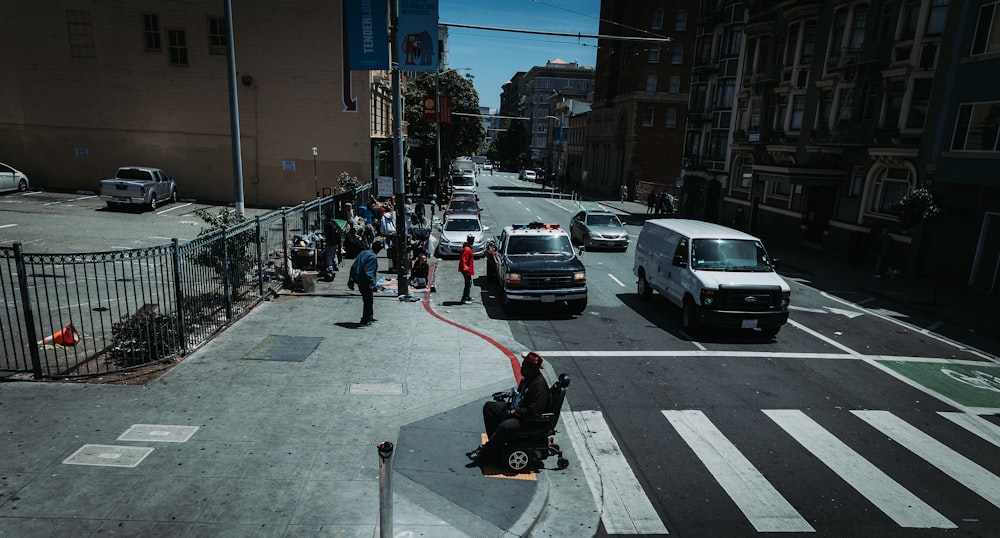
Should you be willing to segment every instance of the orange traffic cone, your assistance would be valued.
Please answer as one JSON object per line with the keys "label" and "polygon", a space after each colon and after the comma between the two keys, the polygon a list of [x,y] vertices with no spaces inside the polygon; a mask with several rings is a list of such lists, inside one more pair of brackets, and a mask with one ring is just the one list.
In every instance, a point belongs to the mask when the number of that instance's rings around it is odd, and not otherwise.
{"label": "orange traffic cone", "polygon": [[77,330],[73,327],[72,322],[68,322],[64,327],[64,328],[38,342],[37,345],[56,344],[66,346],[74,346],[80,341],[81,337]]}

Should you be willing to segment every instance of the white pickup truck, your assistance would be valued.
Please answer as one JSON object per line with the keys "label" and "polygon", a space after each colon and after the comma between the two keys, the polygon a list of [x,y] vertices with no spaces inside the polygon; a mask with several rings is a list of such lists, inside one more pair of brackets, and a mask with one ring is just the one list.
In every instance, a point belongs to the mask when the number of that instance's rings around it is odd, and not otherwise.
{"label": "white pickup truck", "polygon": [[114,179],[102,179],[99,198],[107,202],[108,208],[115,208],[121,205],[137,204],[147,206],[151,209],[155,209],[160,202],[175,202],[177,198],[177,190],[175,181],[159,168],[129,166],[119,168]]}

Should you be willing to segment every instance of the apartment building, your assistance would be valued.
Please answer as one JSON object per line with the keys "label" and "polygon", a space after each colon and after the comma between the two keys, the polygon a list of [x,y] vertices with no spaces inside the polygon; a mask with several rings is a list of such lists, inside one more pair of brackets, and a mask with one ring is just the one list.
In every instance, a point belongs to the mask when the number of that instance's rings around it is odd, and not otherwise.
{"label": "apartment building", "polygon": [[[59,0],[48,2],[9,2],[4,9],[6,28],[0,35],[4,80],[0,87],[0,158],[31,175],[33,186],[54,190],[95,190],[99,179],[112,176],[119,165],[159,166],[178,179],[181,197],[228,202],[234,197],[227,69],[227,33],[223,3],[209,0],[121,2],[109,0],[74,1]],[[232,4],[245,201],[248,205],[279,206],[314,198],[316,191],[334,191],[341,171],[368,181],[392,162],[382,158],[390,132],[388,79],[385,73],[351,72],[346,66],[341,2],[283,4],[280,9],[265,0],[246,0]],[[383,141],[373,146],[372,137]]]}
{"label": "apartment building", "polygon": [[[868,263],[874,237],[886,228],[894,240],[893,264],[904,271],[915,271],[991,291],[995,290],[1000,246],[1000,149],[997,145],[997,119],[1000,115],[1000,23],[1000,7],[996,1],[950,2],[946,0],[880,1],[744,1],[744,47],[727,187],[719,220],[756,233],[803,241],[861,264]],[[894,204],[921,187],[930,190],[943,210],[936,219],[918,222],[901,221]],[[705,0],[699,20],[713,25],[738,9],[737,2]],[[685,157],[711,163],[720,155],[703,145],[697,152],[689,139]]]}
{"label": "apartment building", "polygon": [[556,127],[556,118],[552,113],[553,103],[561,99],[574,99],[582,101],[589,101],[593,95],[594,75],[594,68],[580,65],[576,62],[568,62],[561,59],[546,62],[546,66],[534,66],[517,79],[517,105],[512,115],[526,118],[526,136],[523,142],[523,153],[526,167],[551,170],[554,158],[550,144],[549,132]]}

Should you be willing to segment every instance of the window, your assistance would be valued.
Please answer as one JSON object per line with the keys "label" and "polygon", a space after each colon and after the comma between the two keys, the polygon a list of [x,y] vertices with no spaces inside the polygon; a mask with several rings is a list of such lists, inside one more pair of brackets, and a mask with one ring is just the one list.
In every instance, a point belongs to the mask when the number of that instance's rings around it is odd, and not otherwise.
{"label": "window", "polygon": [[854,111],[854,88],[844,88],[840,90],[837,117],[837,127],[846,127],[852,119]]}
{"label": "window", "polygon": [[843,41],[846,26],[847,14],[847,9],[841,9],[835,13],[831,35],[830,48],[830,56],[838,56],[842,53]]}
{"label": "window", "polygon": [[810,64],[813,60],[815,48],[815,34],[816,24],[813,20],[804,25],[803,34],[802,51],[800,57],[800,64]]}
{"label": "window", "polygon": [[184,30],[167,30],[168,39],[169,61],[170,65],[188,65],[188,58],[186,42],[186,35]]}
{"label": "window", "polygon": [[716,87],[715,97],[713,101],[713,109],[731,109],[735,92],[735,79],[728,79],[720,80]]}
{"label": "window", "polygon": [[157,52],[161,52],[161,38],[158,21],[158,15],[154,14],[143,14],[144,34],[144,46],[146,51]]}
{"label": "window", "polygon": [[660,52],[659,47],[656,47],[648,49],[648,64],[658,64],[659,62]]}
{"label": "window", "polygon": [[676,128],[677,124],[677,108],[667,108],[665,112],[665,128]]}
{"label": "window", "polygon": [[948,0],[932,0],[930,4],[925,35],[930,36],[938,36],[943,33],[948,7]]}
{"label": "window", "polygon": [[790,130],[801,130],[805,106],[805,95],[793,95],[792,108],[792,112],[790,124]]}
{"label": "window", "polygon": [[672,64],[680,64],[683,62],[683,58],[684,48],[682,43],[672,43]]}
{"label": "window", "polygon": [[864,168],[861,166],[855,166],[853,171],[848,188],[848,192],[847,194],[849,198],[857,198],[861,194],[864,182]]}
{"label": "window", "polygon": [[785,49],[784,66],[790,66],[795,64],[795,55],[798,44],[798,36],[799,24],[790,26]]}
{"label": "window", "polygon": [[654,111],[652,107],[647,107],[643,110],[642,125],[644,127],[652,127],[654,122]]}
{"label": "window", "polygon": [[920,11],[920,2],[910,2],[904,6],[903,20],[903,24],[900,35],[900,40],[911,40],[915,38]]}
{"label": "window", "polygon": [[716,130],[712,130],[710,137],[708,158],[715,161],[725,161],[728,153],[729,145],[729,135],[728,131]]}
{"label": "window", "polygon": [[680,76],[676,75],[672,75],[669,80],[669,93],[674,94],[679,93],[680,87]]}
{"label": "window", "polygon": [[646,85],[645,89],[646,93],[656,93],[657,78],[657,74],[648,74],[646,78]]}
{"label": "window", "polygon": [[998,143],[1000,139],[1000,102],[987,102],[983,103],[968,103],[960,105],[953,141],[951,147],[952,151],[983,151],[996,152],[1000,151]]}
{"label": "window", "polygon": [[751,186],[752,182],[753,174],[751,166],[744,165],[740,169],[740,176],[739,187],[742,189],[749,190]]}
{"label": "window", "polygon": [[886,99],[886,115],[883,125],[887,128],[893,129],[899,127],[899,121],[901,114],[903,97],[905,90],[905,83],[902,81],[894,81],[889,83]]}
{"label": "window", "polygon": [[210,18],[208,19],[209,33],[209,50],[210,54],[226,54],[227,48],[227,26],[224,18]]}
{"label": "window", "polygon": [[675,22],[675,31],[686,31],[687,19],[688,14],[686,9],[679,9],[677,12]]}
{"label": "window", "polygon": [[786,198],[790,197],[791,191],[790,184],[785,182],[777,181],[770,182],[771,187],[770,191],[770,195],[775,197]]}
{"label": "window", "polygon": [[820,95],[820,99],[815,126],[817,129],[826,130],[829,126],[830,117],[833,105],[833,92],[830,90],[823,90]]}
{"label": "window", "polygon": [[71,57],[76,58],[96,58],[96,52],[90,11],[86,10],[74,10],[66,9],[66,15],[67,21],[70,52]]}
{"label": "window", "polygon": [[983,5],[980,9],[975,36],[973,41],[972,54],[981,54],[1000,51],[1000,2],[995,2],[991,4]]}
{"label": "window", "polygon": [[726,27],[723,34],[722,49],[722,57],[738,57],[741,51],[743,45],[742,41],[742,25],[737,24],[733,24]]}
{"label": "window", "polygon": [[785,126],[785,119],[787,114],[788,104],[788,97],[785,95],[778,97],[778,100],[775,111],[775,123],[774,128],[780,130],[784,130]]}
{"label": "window", "polygon": [[655,9],[652,16],[651,27],[652,30],[658,30],[662,29],[663,25],[664,9]]}
{"label": "window", "polygon": [[906,127],[918,129],[923,128],[928,110],[932,84],[932,79],[918,79],[914,81],[914,87],[906,123]]}
{"label": "window", "polygon": [[889,168],[882,171],[877,178],[873,190],[872,202],[870,208],[872,212],[883,214],[893,214],[891,206],[903,198],[909,191],[911,182],[909,170],[902,168]]}
{"label": "window", "polygon": [[869,12],[868,6],[859,6],[855,9],[854,13],[850,38],[849,49],[852,52],[859,52],[865,40],[865,34]]}

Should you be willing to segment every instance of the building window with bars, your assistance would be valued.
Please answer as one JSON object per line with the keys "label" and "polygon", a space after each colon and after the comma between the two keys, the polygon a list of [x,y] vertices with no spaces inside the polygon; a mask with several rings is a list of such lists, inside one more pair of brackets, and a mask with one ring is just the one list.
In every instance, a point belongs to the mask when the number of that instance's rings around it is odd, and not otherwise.
{"label": "building window with bars", "polygon": [[170,65],[184,66],[188,65],[188,52],[186,42],[186,35],[184,30],[171,30],[167,29],[168,41],[169,61]]}
{"label": "building window with bars", "polygon": [[90,11],[86,10],[73,10],[67,9],[66,14],[70,52],[71,57],[76,58],[96,58],[96,52]]}
{"label": "building window with bars", "polygon": [[143,20],[144,50],[150,52],[161,52],[162,48],[161,43],[161,37],[158,20],[158,15],[155,14],[143,13]]}
{"label": "building window with bars", "polygon": [[217,55],[222,54],[226,54],[227,48],[227,26],[224,18],[209,17],[208,21],[209,53]]}

